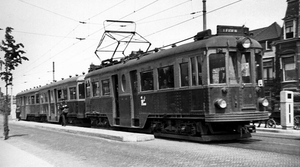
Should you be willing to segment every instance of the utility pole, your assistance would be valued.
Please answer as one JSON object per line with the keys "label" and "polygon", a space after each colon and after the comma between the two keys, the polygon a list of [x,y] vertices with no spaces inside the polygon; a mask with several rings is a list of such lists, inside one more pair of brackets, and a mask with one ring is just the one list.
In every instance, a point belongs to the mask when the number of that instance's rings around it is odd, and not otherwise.
{"label": "utility pole", "polygon": [[55,62],[53,62],[53,83],[55,80]]}
{"label": "utility pole", "polygon": [[203,31],[206,30],[206,0],[203,0]]}

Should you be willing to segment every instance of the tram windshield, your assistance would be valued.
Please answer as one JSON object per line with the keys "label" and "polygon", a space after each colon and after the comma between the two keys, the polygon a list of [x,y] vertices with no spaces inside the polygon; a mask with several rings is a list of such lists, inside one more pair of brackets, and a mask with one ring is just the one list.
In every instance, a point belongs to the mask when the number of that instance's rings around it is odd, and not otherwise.
{"label": "tram windshield", "polygon": [[210,80],[210,84],[219,84],[226,83],[226,71],[225,64],[226,66],[225,59],[225,53],[219,53],[217,54],[211,54],[209,57],[209,66]]}
{"label": "tram windshield", "polygon": [[[262,76],[261,75],[261,67],[262,69],[261,60],[261,56],[256,54],[255,59],[255,69],[252,69],[252,65],[254,60],[251,59],[251,53],[249,52],[240,52],[242,53],[234,52],[229,52],[228,59],[228,68],[226,68],[226,53],[222,53],[210,54],[209,57],[209,68],[210,84],[224,84],[228,82],[230,84],[241,84],[239,83],[246,84],[253,83],[253,75],[257,74],[256,75],[256,81],[261,80]],[[227,76],[228,80],[226,78]],[[256,72],[253,71],[255,70]]]}

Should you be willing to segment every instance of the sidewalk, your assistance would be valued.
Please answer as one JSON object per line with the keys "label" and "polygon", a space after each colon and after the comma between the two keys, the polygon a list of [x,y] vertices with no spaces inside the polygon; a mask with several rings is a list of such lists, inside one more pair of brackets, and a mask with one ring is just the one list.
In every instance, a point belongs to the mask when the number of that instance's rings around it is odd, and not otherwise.
{"label": "sidewalk", "polygon": [[65,132],[78,134],[102,138],[124,142],[141,142],[145,141],[154,140],[154,135],[151,134],[135,133],[118,131],[101,129],[89,128],[80,127],[72,126],[62,126],[58,124],[44,123],[34,122],[22,121],[10,120],[10,124],[15,124],[32,127],[39,128],[43,128],[57,131],[61,131]]}
{"label": "sidewalk", "polygon": [[5,141],[4,142],[3,137],[0,137],[0,167],[53,167],[53,165],[49,164],[49,163],[39,158],[20,149],[11,145]]}
{"label": "sidewalk", "polygon": [[283,129],[281,125],[276,125],[276,128],[265,128],[265,124],[262,123],[259,128],[258,126],[257,128],[258,124],[259,123],[254,124],[256,125],[256,131],[259,132],[264,132],[277,133],[289,135],[299,136],[300,138],[300,130],[298,129],[296,130],[292,128],[284,129]]}

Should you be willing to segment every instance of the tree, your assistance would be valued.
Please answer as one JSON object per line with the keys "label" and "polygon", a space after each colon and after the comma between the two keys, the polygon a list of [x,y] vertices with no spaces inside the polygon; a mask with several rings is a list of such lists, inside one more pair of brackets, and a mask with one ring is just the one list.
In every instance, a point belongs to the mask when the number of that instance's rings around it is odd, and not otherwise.
{"label": "tree", "polygon": [[8,85],[12,85],[13,77],[12,71],[20,64],[22,64],[22,60],[26,61],[30,60],[26,57],[21,55],[25,53],[26,52],[21,49],[25,46],[21,43],[16,44],[16,42],[11,34],[13,28],[9,27],[6,28],[5,36],[5,40],[6,41],[2,40],[2,44],[0,45],[0,49],[5,52],[3,61],[0,58],[0,66],[4,65],[4,71],[0,72],[0,75],[1,79],[5,81],[6,93],[5,105],[4,118],[4,140],[8,139],[9,128],[8,125],[8,115],[10,114],[10,110],[8,107]]}

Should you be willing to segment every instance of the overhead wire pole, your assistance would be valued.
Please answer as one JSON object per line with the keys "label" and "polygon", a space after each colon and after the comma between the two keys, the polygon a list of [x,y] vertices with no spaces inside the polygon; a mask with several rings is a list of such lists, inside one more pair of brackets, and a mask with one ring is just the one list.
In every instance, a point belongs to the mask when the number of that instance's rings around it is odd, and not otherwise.
{"label": "overhead wire pole", "polygon": [[203,31],[206,30],[206,0],[201,1],[203,2]]}

